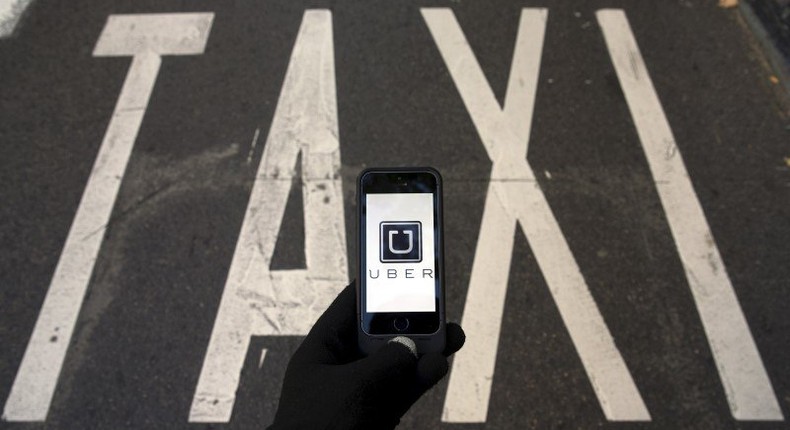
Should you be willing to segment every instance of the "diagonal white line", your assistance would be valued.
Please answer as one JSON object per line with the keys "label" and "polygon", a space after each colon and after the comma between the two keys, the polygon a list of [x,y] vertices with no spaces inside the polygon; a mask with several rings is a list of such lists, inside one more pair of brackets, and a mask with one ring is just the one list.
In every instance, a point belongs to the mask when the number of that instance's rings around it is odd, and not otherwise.
{"label": "diagonal white line", "polygon": [[700,204],[694,190],[681,155],[624,12],[620,10],[600,10],[596,14],[602,29],[609,52],[632,116],[675,242],[720,375],[733,416],[740,420],[782,420],[783,417],[764,367]]}
{"label": "diagonal white line", "polygon": [[15,29],[32,0],[0,0],[0,39],[9,37],[14,33]]}

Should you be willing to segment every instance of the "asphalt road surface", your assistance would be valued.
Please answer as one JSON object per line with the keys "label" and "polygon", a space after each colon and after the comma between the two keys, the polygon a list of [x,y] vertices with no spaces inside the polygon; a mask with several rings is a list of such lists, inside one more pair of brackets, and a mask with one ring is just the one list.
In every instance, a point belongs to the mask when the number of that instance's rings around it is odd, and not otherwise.
{"label": "asphalt road surface", "polygon": [[317,316],[355,272],[355,177],[366,166],[432,165],[445,175],[447,315],[467,329],[467,345],[453,360],[450,374],[403,417],[401,428],[625,428],[784,429],[790,416],[790,129],[788,105],[737,10],[719,8],[714,1],[637,2],[614,0],[550,2],[512,1],[60,1],[17,2],[20,19],[0,41],[0,402],[3,406],[2,428],[261,428],[273,419],[286,361]]}

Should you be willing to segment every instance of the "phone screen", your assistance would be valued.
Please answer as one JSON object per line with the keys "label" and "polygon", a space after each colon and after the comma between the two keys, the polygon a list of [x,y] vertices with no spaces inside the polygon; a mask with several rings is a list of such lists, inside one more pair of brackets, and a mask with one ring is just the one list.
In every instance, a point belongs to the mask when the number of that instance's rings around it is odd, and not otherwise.
{"label": "phone screen", "polygon": [[434,235],[434,193],[372,193],[365,196],[366,212],[365,230],[366,244],[366,266],[365,271],[366,283],[365,308],[368,313],[436,312],[436,265]]}
{"label": "phone screen", "polygon": [[432,335],[443,328],[444,308],[443,297],[441,177],[437,171],[426,168],[410,169],[369,169],[361,174],[358,183],[359,191],[359,302],[362,331],[372,336],[393,334]]}

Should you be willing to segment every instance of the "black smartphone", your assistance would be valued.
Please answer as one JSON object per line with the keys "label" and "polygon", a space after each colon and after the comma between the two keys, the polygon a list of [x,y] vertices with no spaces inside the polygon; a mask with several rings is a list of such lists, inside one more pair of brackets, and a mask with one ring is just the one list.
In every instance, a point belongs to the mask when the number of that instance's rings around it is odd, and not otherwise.
{"label": "black smartphone", "polygon": [[357,186],[358,208],[358,252],[357,305],[359,320],[359,344],[362,352],[369,354],[395,336],[403,335],[412,339],[417,346],[417,353],[440,352],[445,348],[445,323],[442,194],[442,179],[437,169],[426,168],[369,168],[360,173]]}

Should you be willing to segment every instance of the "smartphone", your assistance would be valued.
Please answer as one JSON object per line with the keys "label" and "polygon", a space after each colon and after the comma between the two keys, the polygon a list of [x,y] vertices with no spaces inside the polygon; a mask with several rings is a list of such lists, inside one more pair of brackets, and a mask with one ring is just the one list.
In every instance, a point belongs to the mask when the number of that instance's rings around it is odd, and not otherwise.
{"label": "smartphone", "polygon": [[358,250],[357,305],[359,321],[359,345],[362,352],[368,355],[395,336],[405,335],[415,341],[418,353],[441,352],[445,347],[445,310],[444,287],[442,192],[442,180],[438,171],[432,168],[370,168],[361,172],[357,180],[358,212]]}

